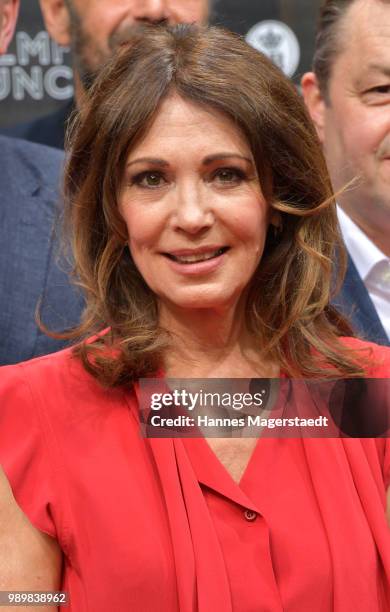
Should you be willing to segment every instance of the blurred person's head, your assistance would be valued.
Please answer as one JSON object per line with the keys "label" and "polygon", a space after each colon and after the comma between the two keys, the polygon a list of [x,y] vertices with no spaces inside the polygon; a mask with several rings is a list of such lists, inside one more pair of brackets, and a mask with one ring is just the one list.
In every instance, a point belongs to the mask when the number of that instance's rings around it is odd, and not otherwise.
{"label": "blurred person's head", "polygon": [[71,48],[75,72],[76,96],[89,87],[104,63],[113,55],[120,44],[128,40],[146,24],[206,23],[208,16],[209,4],[208,0],[40,0],[41,7],[46,27],[53,39],[59,44]]}
{"label": "blurred person's head", "polygon": [[[162,313],[175,313],[232,312],[233,320],[247,328],[261,350],[288,372],[323,375],[323,366],[316,365],[314,354],[321,354],[341,372],[348,373],[348,363],[340,356],[337,335],[347,330],[329,303],[334,253],[339,243],[334,198],[321,146],[304,104],[292,83],[266,58],[235,35],[216,28],[181,26],[174,28],[148,28],[121,47],[93,84],[69,134],[69,156],[65,188],[77,276],[86,293],[87,305],[82,326],[73,333],[90,335],[106,326],[111,332],[77,348],[89,370],[107,385],[119,384],[153,371],[170,342]],[[116,350],[105,355],[105,346],[112,344]]]}
{"label": "blurred person's head", "polygon": [[13,35],[17,18],[19,6],[19,0],[0,0],[0,55],[6,53],[9,44]]}
{"label": "blurred person's head", "polygon": [[390,23],[390,0],[325,0],[320,16],[312,72],[305,74],[302,80],[303,94],[323,145],[334,188],[337,190],[356,178],[356,182],[340,196],[339,203],[345,211],[384,253],[390,254]]}

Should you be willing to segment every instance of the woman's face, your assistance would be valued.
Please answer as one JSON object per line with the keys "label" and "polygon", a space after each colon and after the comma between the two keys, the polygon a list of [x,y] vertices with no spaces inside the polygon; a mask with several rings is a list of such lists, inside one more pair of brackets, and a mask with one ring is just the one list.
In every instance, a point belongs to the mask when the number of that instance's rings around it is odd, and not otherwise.
{"label": "woman's face", "polygon": [[163,303],[185,308],[207,308],[218,309],[234,306],[256,270],[262,255],[269,221],[270,210],[262,192],[250,148],[244,136],[234,123],[222,114],[203,108],[175,96],[166,99],[146,136],[131,152],[128,158],[120,198],[120,210],[128,229],[129,246],[134,262],[147,284]]}

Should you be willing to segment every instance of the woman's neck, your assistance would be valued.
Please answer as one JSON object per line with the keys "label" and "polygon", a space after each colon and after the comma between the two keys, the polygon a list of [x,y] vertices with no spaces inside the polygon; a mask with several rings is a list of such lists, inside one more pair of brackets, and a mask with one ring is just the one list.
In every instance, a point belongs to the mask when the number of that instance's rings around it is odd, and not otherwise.
{"label": "woman's neck", "polygon": [[263,358],[257,340],[247,331],[243,309],[228,310],[198,309],[177,309],[173,307],[165,307],[161,309],[160,325],[170,333],[171,341],[164,360],[164,366],[167,377],[196,378],[233,378],[274,377],[280,376],[278,368],[268,360]]}

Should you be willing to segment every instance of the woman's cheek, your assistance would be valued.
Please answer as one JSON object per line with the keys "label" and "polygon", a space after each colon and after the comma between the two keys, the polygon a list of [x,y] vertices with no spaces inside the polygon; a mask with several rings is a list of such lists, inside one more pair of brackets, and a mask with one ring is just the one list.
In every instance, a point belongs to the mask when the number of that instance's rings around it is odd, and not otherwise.
{"label": "woman's cheek", "polygon": [[131,211],[125,216],[125,220],[130,240],[131,240],[138,249],[144,246],[156,244],[156,243],[160,238],[164,230],[165,225],[163,221],[159,220],[159,215],[155,212],[154,214],[148,211]]}

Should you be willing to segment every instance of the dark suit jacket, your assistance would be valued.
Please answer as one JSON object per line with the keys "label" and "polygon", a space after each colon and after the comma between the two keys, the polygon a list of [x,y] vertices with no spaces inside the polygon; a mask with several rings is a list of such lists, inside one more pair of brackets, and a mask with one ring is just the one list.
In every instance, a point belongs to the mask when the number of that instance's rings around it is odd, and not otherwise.
{"label": "dark suit jacket", "polygon": [[333,305],[350,321],[357,334],[363,338],[382,345],[390,346],[389,340],[376,311],[375,307],[363,282],[350,256],[348,256],[348,267],[343,285],[339,293],[333,301]]}
{"label": "dark suit jacket", "polygon": [[58,219],[58,188],[64,155],[59,151],[23,141],[0,136],[0,356],[0,364],[13,363],[62,348],[67,343],[49,338],[40,332],[35,322],[35,309],[41,297],[43,301],[42,314],[44,322],[52,329],[61,330],[78,322],[84,301],[77,291],[71,286],[67,275],[58,259],[58,238],[53,226]]}
{"label": "dark suit jacket", "polygon": [[74,100],[60,107],[57,111],[34,120],[30,122],[22,123],[2,129],[1,134],[11,137],[18,138],[56,148],[63,150],[64,146],[64,140],[67,122],[74,107]]}

